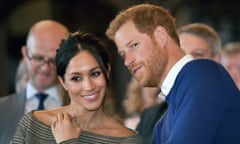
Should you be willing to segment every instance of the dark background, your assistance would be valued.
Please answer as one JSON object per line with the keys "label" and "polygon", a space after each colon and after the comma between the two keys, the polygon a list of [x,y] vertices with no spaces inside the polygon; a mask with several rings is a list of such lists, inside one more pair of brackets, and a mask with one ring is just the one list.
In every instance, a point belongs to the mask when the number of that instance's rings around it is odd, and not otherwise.
{"label": "dark background", "polygon": [[[0,64],[1,68],[0,73],[0,97],[14,92],[15,79],[15,73],[18,63],[22,56],[20,50],[25,43],[25,38],[28,31],[32,24],[42,19],[54,19],[66,25],[72,32],[80,28],[93,33],[101,37],[105,38],[105,31],[110,21],[119,11],[132,5],[146,2],[163,6],[168,9],[176,19],[177,26],[193,22],[200,22],[208,24],[215,28],[221,37],[223,44],[229,41],[239,40],[240,34],[240,19],[238,15],[240,7],[240,2],[237,0],[226,0],[224,1],[214,0],[139,0],[0,0]],[[120,111],[121,107],[121,101],[125,94],[126,87],[130,77],[129,73],[123,65],[122,61],[118,56],[115,51],[112,51],[115,56],[114,59],[114,65],[113,69],[114,75],[114,96],[116,99],[116,106]],[[109,43],[111,48],[115,46],[111,43]]]}

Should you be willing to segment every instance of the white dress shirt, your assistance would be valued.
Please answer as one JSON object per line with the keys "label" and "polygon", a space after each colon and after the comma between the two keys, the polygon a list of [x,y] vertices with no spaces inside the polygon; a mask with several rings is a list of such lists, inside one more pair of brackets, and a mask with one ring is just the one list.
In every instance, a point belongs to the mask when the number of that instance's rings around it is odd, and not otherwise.
{"label": "white dress shirt", "polygon": [[[48,94],[48,96],[44,102],[44,106],[46,110],[47,109],[58,107],[63,105],[62,96],[58,85],[56,85],[42,92]],[[34,95],[39,92],[28,82],[26,89],[26,98],[25,113],[29,112],[33,110],[37,109],[39,101],[37,97]]]}

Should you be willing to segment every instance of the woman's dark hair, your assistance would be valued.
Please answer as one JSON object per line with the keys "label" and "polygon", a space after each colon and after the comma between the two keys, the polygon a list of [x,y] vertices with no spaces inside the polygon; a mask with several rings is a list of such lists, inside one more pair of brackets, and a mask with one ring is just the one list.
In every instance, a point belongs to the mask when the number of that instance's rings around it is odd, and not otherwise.
{"label": "woman's dark hair", "polygon": [[80,52],[83,51],[87,51],[91,53],[96,60],[102,70],[104,74],[105,79],[108,80],[107,75],[108,67],[110,64],[110,58],[109,54],[101,40],[94,35],[89,33],[78,31],[77,32],[70,34],[68,38],[61,41],[60,47],[57,51],[56,57],[56,61],[57,75],[61,77],[64,81],[64,75],[69,62],[72,58]]}

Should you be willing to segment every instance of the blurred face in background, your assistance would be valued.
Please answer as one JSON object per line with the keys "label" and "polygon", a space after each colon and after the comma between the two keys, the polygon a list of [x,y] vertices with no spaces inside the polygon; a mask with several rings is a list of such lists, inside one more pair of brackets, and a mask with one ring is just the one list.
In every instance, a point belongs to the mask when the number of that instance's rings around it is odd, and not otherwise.
{"label": "blurred face in background", "polygon": [[151,106],[159,102],[158,97],[158,93],[160,92],[160,88],[158,87],[142,87],[142,93],[144,104],[144,108],[150,107]]}
{"label": "blurred face in background", "polygon": [[222,57],[222,63],[224,67],[225,67],[232,77],[239,90],[240,90],[240,53],[236,53],[238,54],[224,55]]}
{"label": "blurred face in background", "polygon": [[62,39],[66,37],[68,32],[66,28],[63,26],[57,23],[47,21],[45,22],[41,22],[33,27],[28,37],[27,42],[27,46],[22,47],[22,52],[25,62],[26,60],[29,77],[29,81],[37,90],[42,91],[56,84],[57,80],[55,62],[56,51],[59,47],[59,45]]}
{"label": "blurred face in background", "polygon": [[202,38],[192,34],[188,33],[183,33],[179,35],[180,41],[180,47],[184,50],[186,54],[190,54],[195,58],[212,58],[212,51],[210,45],[203,39]]}
{"label": "blurred face in background", "polygon": [[[56,73],[55,62],[54,64],[55,59],[57,44],[55,47],[51,46],[51,43],[44,43],[46,41],[42,39],[42,40],[33,38],[33,40],[29,46],[29,47],[26,48],[27,58],[27,63],[30,77],[30,81],[34,86],[35,87],[42,90],[50,87],[55,84],[56,84]],[[40,42],[43,41],[45,41],[44,42]]]}

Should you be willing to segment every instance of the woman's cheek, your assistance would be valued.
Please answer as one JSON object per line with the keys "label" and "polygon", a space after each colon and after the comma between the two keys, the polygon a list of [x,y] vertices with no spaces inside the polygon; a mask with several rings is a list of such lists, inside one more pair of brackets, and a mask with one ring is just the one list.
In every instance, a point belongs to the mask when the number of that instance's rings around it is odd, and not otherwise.
{"label": "woman's cheek", "polygon": [[69,84],[68,86],[68,90],[69,94],[71,94],[73,96],[78,95],[81,90],[81,86],[79,85],[73,85]]}

